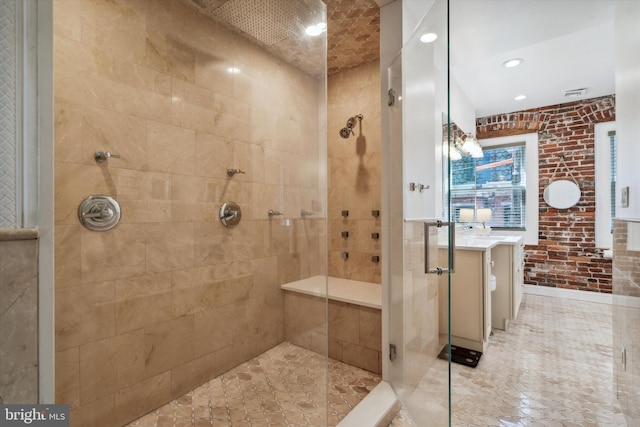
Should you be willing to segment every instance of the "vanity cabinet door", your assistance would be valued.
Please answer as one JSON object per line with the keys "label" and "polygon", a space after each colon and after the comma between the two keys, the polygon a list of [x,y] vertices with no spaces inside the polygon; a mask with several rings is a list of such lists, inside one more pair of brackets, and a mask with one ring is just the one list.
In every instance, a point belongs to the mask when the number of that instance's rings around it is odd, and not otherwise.
{"label": "vanity cabinet door", "polygon": [[513,246],[513,266],[514,264],[512,282],[513,288],[512,316],[512,320],[517,318],[523,295],[524,288],[524,243],[521,242]]}
{"label": "vanity cabinet door", "polygon": [[[485,296],[486,280],[485,252],[469,250],[456,250],[456,271],[451,276],[451,328],[452,344],[479,351],[484,351],[484,343],[490,332],[487,328],[487,316],[485,316],[486,302]],[[447,334],[447,276],[442,274],[439,278],[439,294],[440,334]],[[440,250],[440,257],[446,257],[446,251]]]}

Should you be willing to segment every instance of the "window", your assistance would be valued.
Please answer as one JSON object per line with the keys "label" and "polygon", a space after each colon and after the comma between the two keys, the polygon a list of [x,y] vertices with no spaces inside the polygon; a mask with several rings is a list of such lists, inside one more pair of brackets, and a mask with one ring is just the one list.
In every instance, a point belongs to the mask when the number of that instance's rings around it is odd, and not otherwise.
{"label": "window", "polygon": [[491,209],[491,220],[484,223],[496,229],[507,230],[503,233],[523,235],[525,245],[538,245],[538,222],[539,218],[538,203],[538,133],[525,134],[478,140],[483,149],[484,156],[480,159],[465,157],[458,161],[451,161],[451,210],[456,221],[460,221],[460,210],[465,208],[476,209],[476,219],[486,216],[486,209]]}
{"label": "window", "polygon": [[596,247],[606,249],[612,248],[612,221],[616,214],[616,206],[615,202],[616,188],[616,141],[615,122],[607,122],[595,124],[595,190],[596,204],[595,221]]}
{"label": "window", "polygon": [[[484,222],[486,226],[503,229],[525,230],[526,220],[526,150],[525,141],[513,145],[488,147],[483,148],[483,158],[476,158],[465,156],[459,160],[452,162],[451,171],[452,180],[451,189],[451,204],[456,222],[460,222],[460,209],[469,208],[476,209],[476,222]],[[490,208],[490,218],[486,213]]]}

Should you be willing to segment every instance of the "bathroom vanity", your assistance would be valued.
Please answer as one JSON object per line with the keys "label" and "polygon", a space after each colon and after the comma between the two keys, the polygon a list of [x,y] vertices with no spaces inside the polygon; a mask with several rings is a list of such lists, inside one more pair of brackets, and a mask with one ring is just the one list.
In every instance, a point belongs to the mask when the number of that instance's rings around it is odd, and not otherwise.
{"label": "bathroom vanity", "polygon": [[496,278],[496,289],[491,293],[492,305],[492,327],[498,329],[504,330],[508,329],[509,323],[517,317],[523,294],[524,282],[523,270],[524,266],[524,245],[522,237],[507,237],[502,240],[495,246],[491,250],[493,262],[492,273]]}
{"label": "bathroom vanity", "polygon": [[[485,352],[492,327],[499,329],[506,329],[510,321],[516,318],[522,296],[523,283],[522,276],[523,265],[522,258],[523,246],[521,237],[461,235],[456,239],[455,256],[456,271],[451,276],[450,298],[451,314],[451,338],[452,344],[474,350]],[[448,276],[444,275],[439,278],[439,298],[440,334],[446,334],[448,313],[447,294]],[[442,247],[439,251],[440,265],[447,265],[447,250]],[[495,290],[492,291],[492,275],[495,276]]]}

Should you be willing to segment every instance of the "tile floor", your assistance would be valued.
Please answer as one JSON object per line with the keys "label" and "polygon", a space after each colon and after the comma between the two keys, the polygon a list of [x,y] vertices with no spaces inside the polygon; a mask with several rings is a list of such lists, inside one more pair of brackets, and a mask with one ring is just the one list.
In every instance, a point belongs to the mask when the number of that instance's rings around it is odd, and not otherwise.
{"label": "tile floor", "polygon": [[[518,319],[512,323],[508,331],[495,330],[488,349],[475,369],[452,364],[452,425],[457,426],[627,426],[612,389],[611,306],[563,299],[525,295]],[[234,369],[129,425],[133,427],[190,426],[325,426],[323,357],[285,342],[260,356]],[[380,381],[381,377],[330,359],[329,425],[333,426]],[[389,426],[395,427],[413,426],[406,411],[402,410]],[[440,361],[433,369],[446,370],[446,362]],[[432,387],[433,380],[425,381],[423,388]]]}
{"label": "tile floor", "polygon": [[[627,426],[616,399],[613,380],[612,331],[612,309],[610,305],[531,295],[525,295],[518,318],[506,331],[495,330],[488,348],[476,369],[452,363],[452,426],[502,426],[506,427],[527,426]],[[428,396],[428,389],[443,390],[436,384],[434,388],[433,377],[446,381],[446,362],[438,360],[433,369],[438,370],[429,381],[425,379],[417,389],[423,388],[421,396]],[[414,425],[397,417],[391,425],[395,427]]]}
{"label": "tile floor", "polygon": [[245,427],[280,426],[326,426],[328,413],[328,425],[334,426],[381,381],[380,376],[329,358],[328,368],[329,382],[329,407],[327,412],[325,397],[326,371],[324,367],[327,359],[318,354],[288,343],[282,343],[276,347],[220,376],[130,424],[129,427],[184,427],[221,426]]}

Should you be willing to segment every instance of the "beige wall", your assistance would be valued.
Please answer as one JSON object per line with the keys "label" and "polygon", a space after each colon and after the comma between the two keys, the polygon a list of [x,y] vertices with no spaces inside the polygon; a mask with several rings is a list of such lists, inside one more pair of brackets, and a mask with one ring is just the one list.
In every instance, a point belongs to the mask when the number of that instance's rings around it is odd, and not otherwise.
{"label": "beige wall", "polygon": [[[275,59],[175,1],[137,0],[57,0],[54,5],[55,107],[56,393],[57,402],[70,404],[72,426],[117,426],[132,420],[284,340],[281,283],[325,272],[324,226],[320,217],[300,219],[300,209],[321,210],[325,205],[318,163],[325,146],[318,146],[324,84]],[[75,209],[90,194],[107,194],[121,202],[122,222],[108,232],[92,232],[80,226]],[[242,223],[235,229],[223,228],[216,216],[221,203],[227,200],[237,201],[243,209]],[[92,158],[96,150],[107,150],[123,156],[98,165]],[[268,209],[282,210],[291,221],[289,227],[267,217]],[[246,174],[227,178],[226,168],[241,168]],[[242,70],[238,75],[226,72],[229,66]]]}
{"label": "beige wall", "polygon": [[[328,84],[328,151],[329,175],[329,276],[380,283],[381,279],[381,263],[372,263],[372,256],[381,256],[380,240],[371,239],[371,233],[380,231],[380,219],[373,218],[371,210],[381,210],[381,156],[380,75],[379,62],[375,61],[329,77]],[[347,118],[363,113],[364,118],[361,123],[354,128],[355,134],[346,139],[340,138],[339,131],[346,126]],[[341,210],[349,210],[349,215],[346,219],[341,216]],[[349,237],[345,240],[341,236],[341,231],[349,231]],[[349,258],[345,261],[341,256],[342,252],[349,252]]]}

